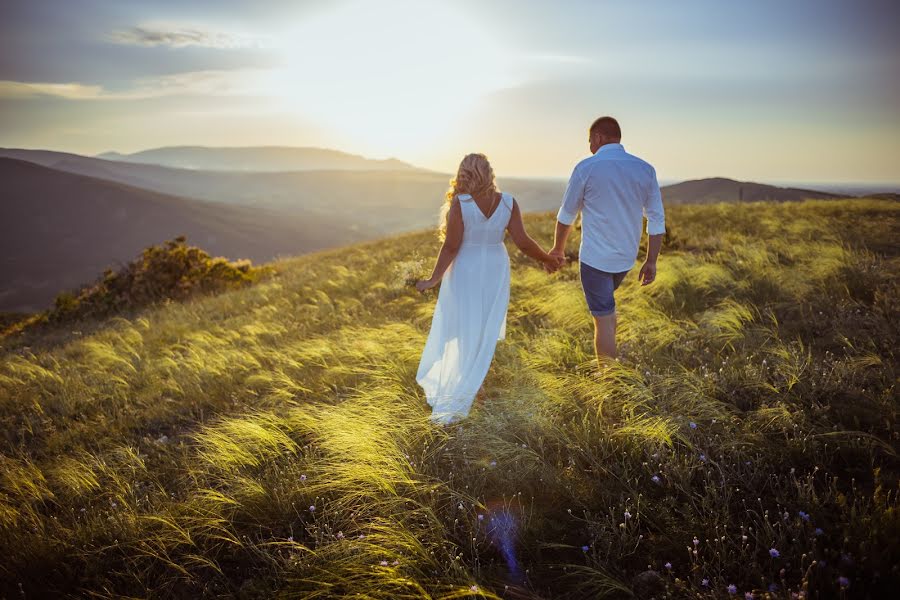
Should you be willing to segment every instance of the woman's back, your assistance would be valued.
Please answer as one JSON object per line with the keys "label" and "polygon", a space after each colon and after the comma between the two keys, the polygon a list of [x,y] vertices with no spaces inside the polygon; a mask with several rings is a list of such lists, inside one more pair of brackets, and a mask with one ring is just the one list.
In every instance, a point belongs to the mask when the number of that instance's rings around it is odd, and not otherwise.
{"label": "woman's back", "polygon": [[499,193],[500,198],[495,200],[493,212],[487,217],[471,194],[458,194],[463,220],[463,240],[461,248],[473,246],[503,244],[506,228],[510,219],[512,207],[512,197],[506,193]]}

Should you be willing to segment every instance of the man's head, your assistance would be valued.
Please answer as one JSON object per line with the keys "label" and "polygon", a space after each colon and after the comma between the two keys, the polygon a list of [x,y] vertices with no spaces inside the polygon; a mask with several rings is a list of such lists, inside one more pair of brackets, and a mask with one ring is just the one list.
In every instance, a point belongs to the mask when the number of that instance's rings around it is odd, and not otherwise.
{"label": "man's head", "polygon": [[603,116],[594,121],[589,130],[589,141],[591,153],[596,153],[601,146],[611,143],[619,143],[621,140],[621,130],[619,124],[613,117],[607,116]]}

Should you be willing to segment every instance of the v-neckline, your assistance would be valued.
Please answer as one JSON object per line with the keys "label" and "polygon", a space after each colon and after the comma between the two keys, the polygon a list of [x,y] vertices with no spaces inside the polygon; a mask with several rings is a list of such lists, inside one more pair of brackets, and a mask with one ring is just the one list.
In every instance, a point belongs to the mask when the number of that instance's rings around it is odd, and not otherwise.
{"label": "v-neckline", "polygon": [[502,193],[499,193],[500,197],[498,202],[496,206],[489,216],[484,214],[480,207],[478,206],[477,201],[473,195],[469,194],[478,211],[482,216],[484,218],[485,222],[490,220],[496,213],[499,209],[502,202]]}

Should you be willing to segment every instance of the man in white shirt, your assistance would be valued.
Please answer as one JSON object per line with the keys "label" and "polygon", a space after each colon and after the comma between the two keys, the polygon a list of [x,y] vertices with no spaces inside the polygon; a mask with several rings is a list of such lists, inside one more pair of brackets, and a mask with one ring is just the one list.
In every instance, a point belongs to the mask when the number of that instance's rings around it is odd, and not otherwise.
{"label": "man in white shirt", "polygon": [[554,248],[549,254],[564,258],[567,238],[578,213],[582,211],[582,236],[580,248],[580,268],[581,280],[587,303],[595,322],[595,350],[598,360],[616,357],[616,320],[614,292],[634,264],[638,253],[643,216],[647,217],[648,246],[646,259],[637,275],[643,286],[652,283],[656,276],[656,265],[665,229],[664,211],[655,170],[650,164],[626,152],[621,143],[621,131],[617,120],[608,116],[597,119],[589,129],[589,142],[592,155],[577,164],[570,178],[557,218]]}

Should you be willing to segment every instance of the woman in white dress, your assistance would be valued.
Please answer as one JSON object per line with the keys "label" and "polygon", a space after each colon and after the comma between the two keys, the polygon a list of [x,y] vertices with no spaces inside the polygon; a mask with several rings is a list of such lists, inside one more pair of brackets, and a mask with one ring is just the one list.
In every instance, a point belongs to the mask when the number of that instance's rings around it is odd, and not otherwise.
{"label": "woman in white dress", "polygon": [[429,333],[417,372],[417,381],[423,389],[432,411],[430,418],[434,423],[449,424],[466,417],[488,371],[498,340],[504,339],[510,287],[510,262],[503,238],[507,229],[517,247],[525,254],[541,262],[548,273],[557,270],[564,260],[550,256],[526,232],[519,207],[512,196],[497,189],[491,165],[484,154],[470,154],[464,157],[447,193],[447,200],[442,211],[440,232],[443,242],[431,277],[415,284],[420,293],[441,284]]}

